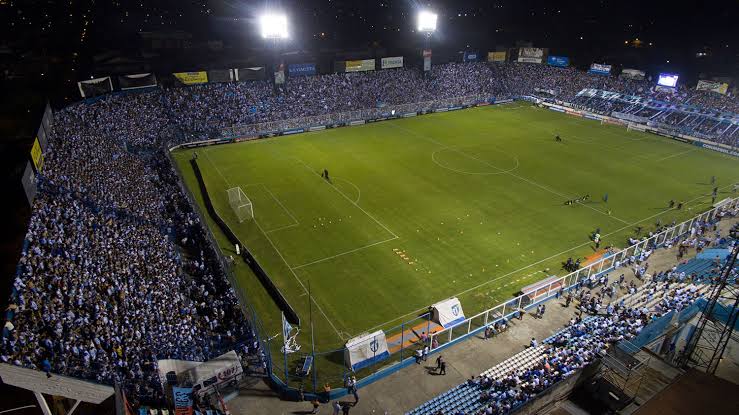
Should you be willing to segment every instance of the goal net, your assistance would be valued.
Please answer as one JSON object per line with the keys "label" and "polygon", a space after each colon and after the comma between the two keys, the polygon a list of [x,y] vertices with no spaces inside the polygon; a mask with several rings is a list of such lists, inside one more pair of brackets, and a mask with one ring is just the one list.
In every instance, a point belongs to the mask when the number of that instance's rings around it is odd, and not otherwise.
{"label": "goal net", "polygon": [[235,187],[227,190],[229,203],[240,223],[248,219],[253,219],[254,216],[252,204],[250,200],[240,187]]}

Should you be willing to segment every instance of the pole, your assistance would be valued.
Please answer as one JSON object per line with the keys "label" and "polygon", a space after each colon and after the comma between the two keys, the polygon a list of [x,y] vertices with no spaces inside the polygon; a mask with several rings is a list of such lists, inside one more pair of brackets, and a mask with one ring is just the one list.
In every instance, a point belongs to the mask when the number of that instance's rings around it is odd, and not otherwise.
{"label": "pole", "polygon": [[315,395],[316,391],[317,376],[316,371],[315,351],[314,338],[314,326],[312,316],[312,302],[311,285],[309,280],[308,282],[308,291],[309,311],[309,315],[311,331],[311,351],[312,361],[313,383],[313,392]]}
{"label": "pole", "polygon": [[404,337],[404,323],[401,323],[401,336],[400,355],[400,360],[402,363],[403,357]]}

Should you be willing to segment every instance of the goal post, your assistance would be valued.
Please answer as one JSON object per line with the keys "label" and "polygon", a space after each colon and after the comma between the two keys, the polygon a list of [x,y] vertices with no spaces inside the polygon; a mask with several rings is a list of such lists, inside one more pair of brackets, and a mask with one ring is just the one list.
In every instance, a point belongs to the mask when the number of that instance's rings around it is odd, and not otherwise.
{"label": "goal post", "polygon": [[252,204],[250,200],[240,187],[234,187],[227,190],[229,203],[237,218],[240,223],[248,219],[253,219],[254,217]]}

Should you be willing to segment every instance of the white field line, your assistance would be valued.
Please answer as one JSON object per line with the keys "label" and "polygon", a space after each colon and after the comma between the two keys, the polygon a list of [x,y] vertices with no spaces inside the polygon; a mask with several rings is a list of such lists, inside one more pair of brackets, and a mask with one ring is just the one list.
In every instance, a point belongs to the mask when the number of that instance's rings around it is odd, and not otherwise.
{"label": "white field line", "polygon": [[[333,183],[329,182],[328,183],[331,187],[343,197],[367,216],[379,225],[396,239],[400,238],[386,226],[371,215],[355,202],[353,201],[336,187]],[[313,169],[306,163],[302,159],[295,157],[290,157],[292,158],[300,163],[307,169],[313,173],[315,173]]]}
{"label": "white field line", "polygon": [[399,237],[395,236],[394,237],[373,243],[357,248],[350,250],[334,255],[317,260],[307,263],[292,267],[293,271],[294,270],[302,268],[319,263],[323,262],[342,256],[349,254],[384,243],[399,239]]}
{"label": "white field line", "polygon": [[278,231],[295,227],[299,226],[298,222],[294,224],[286,225],[271,229],[267,230],[266,229],[266,233],[272,233]]}
{"label": "white field line", "polygon": [[281,202],[269,189],[268,187],[262,184],[262,186],[267,192],[281,207],[290,217],[294,222],[295,223],[291,226],[295,226],[299,225],[299,222],[292,214]]}
{"label": "white field line", "polygon": [[[455,294],[449,296],[448,298],[457,297],[461,295],[480,288],[491,283],[520,272],[574,250],[591,244],[591,241],[575,246],[561,252],[535,262],[500,276],[484,282]],[[668,208],[658,213],[625,226],[607,234],[603,235],[603,238],[620,232],[630,227],[649,220],[668,212],[672,210],[676,210],[676,208]],[[383,323],[362,331],[372,331],[427,309],[427,307],[422,307]],[[686,205],[708,196],[702,195],[683,203]],[[721,186],[720,189],[726,188],[733,185]]]}
{"label": "white field line", "polygon": [[[307,295],[308,290],[287,262],[282,254],[268,235],[261,227],[255,218],[254,222],[286,266],[290,271],[295,279],[303,289],[303,290]],[[339,338],[343,340],[344,339],[333,323],[328,317],[319,304],[311,296],[311,300],[316,306],[316,307],[336,333]],[[221,172],[218,168],[207,155],[207,149],[206,152],[206,157],[210,163],[224,180],[229,187],[231,186],[230,182]]]}
{"label": "white field line", "polygon": [[686,154],[692,152],[696,150],[696,148],[694,148],[688,150],[670,155],[659,159],[655,160],[655,162],[659,162],[662,161],[675,157]]}
{"label": "white field line", "polygon": [[[419,134],[411,130],[392,124],[390,124],[394,127],[402,130],[453,151],[470,159],[475,160],[488,166],[498,170],[502,173],[526,182],[541,189],[566,199],[573,199],[572,197],[561,193],[534,181],[502,169],[484,160],[468,154],[454,147],[446,145],[432,138],[422,134]],[[629,222],[614,216],[588,205],[577,201],[576,203],[599,213],[612,219],[623,223],[628,224]]]}
{"label": "white field line", "polygon": [[351,185],[353,187],[357,190],[358,194],[357,198],[354,200],[354,204],[358,204],[358,203],[361,198],[361,189],[352,182],[348,180],[338,177],[334,177],[335,180],[343,181],[344,182]]}

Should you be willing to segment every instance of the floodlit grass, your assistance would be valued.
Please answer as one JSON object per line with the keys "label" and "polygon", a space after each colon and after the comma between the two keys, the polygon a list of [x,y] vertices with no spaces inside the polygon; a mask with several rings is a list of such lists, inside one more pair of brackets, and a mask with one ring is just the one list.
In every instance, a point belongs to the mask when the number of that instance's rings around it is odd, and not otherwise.
{"label": "floodlit grass", "polygon": [[[739,164],[734,158],[675,141],[516,103],[506,106],[486,107],[242,143],[196,149],[198,160],[215,206],[242,239],[300,315],[303,323],[300,339],[305,351],[309,343],[307,286],[310,282],[314,299],[313,314],[317,350],[338,349],[350,337],[372,329],[393,327],[419,314],[432,303],[458,295],[468,316],[509,299],[522,287],[550,275],[564,275],[560,265],[568,256],[584,257],[595,250],[588,236],[599,227],[606,245],[622,246],[638,225],[650,230],[655,224],[687,219],[710,207],[711,176],[715,176],[725,198],[739,179]],[[279,333],[279,312],[249,270],[242,266],[236,268],[240,287],[252,301],[270,333]],[[239,185],[253,202],[256,220],[238,224],[228,204],[226,189]],[[188,162],[194,150],[182,150],[173,154],[184,178],[200,204],[200,195]],[[565,200],[590,193],[590,201],[565,207]],[[208,221],[227,255],[234,250]],[[669,199],[687,202],[683,211],[669,210]],[[324,168],[330,172],[330,183],[320,177]],[[556,143],[554,135],[559,134],[565,141]],[[601,199],[607,192],[608,204]]]}

